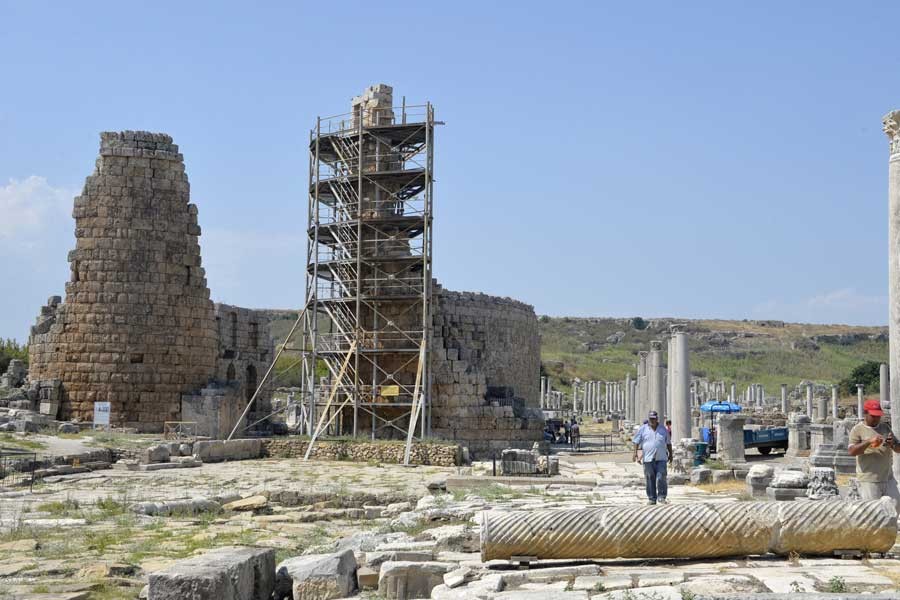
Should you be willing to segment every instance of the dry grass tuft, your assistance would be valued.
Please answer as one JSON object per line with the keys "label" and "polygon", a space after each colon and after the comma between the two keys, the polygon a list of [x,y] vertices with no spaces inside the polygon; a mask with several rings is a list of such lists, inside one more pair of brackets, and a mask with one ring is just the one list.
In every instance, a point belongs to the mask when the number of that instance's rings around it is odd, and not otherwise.
{"label": "dry grass tuft", "polygon": [[746,492],[746,485],[744,481],[732,480],[728,480],[723,482],[694,485],[695,488],[714,494],[742,494]]}

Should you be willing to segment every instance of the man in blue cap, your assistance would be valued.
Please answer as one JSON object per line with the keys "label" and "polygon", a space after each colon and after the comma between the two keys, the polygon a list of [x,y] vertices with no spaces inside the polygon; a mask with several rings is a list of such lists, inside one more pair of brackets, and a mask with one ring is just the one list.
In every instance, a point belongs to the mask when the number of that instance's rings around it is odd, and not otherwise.
{"label": "man in blue cap", "polygon": [[667,462],[671,462],[673,457],[670,437],[667,429],[659,424],[659,418],[656,411],[649,411],[647,423],[643,423],[633,438],[634,448],[633,461],[642,462],[645,476],[648,505],[667,504]]}

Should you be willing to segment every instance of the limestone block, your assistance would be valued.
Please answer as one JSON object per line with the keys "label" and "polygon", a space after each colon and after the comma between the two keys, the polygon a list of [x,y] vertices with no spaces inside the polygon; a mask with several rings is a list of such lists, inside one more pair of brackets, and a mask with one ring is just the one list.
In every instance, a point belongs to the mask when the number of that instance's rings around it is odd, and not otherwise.
{"label": "limestone block", "polygon": [[148,600],[269,600],[274,589],[275,579],[275,550],[269,549],[234,547],[223,547],[208,552],[202,555],[179,561],[164,570],[149,574]]}
{"label": "limestone block", "polygon": [[806,488],[790,488],[784,487],[778,488],[769,486],[771,487],[766,488],[766,495],[770,500],[779,501],[792,501],[801,498],[806,498],[807,492]]}
{"label": "limestone block", "polygon": [[348,549],[341,552],[330,554],[307,555],[288,559],[277,565],[276,598],[288,598],[292,594],[293,600],[327,600],[347,597],[353,595],[357,582],[357,564],[353,551]]}
{"label": "limestone block", "polygon": [[141,457],[142,464],[162,463],[168,462],[170,455],[170,451],[167,444],[159,444],[161,445],[152,446],[143,450]]}
{"label": "limestone block", "polygon": [[358,588],[361,590],[368,590],[377,589],[378,585],[379,572],[369,567],[362,566],[357,569],[357,578]]}
{"label": "limestone block", "polygon": [[700,484],[709,483],[712,479],[712,470],[705,467],[697,467],[692,469],[690,475],[690,482],[695,485]]}
{"label": "limestone block", "polygon": [[748,492],[751,496],[760,497],[766,495],[766,489],[771,482],[774,476],[774,469],[771,465],[757,464],[751,467],[745,479],[748,488]]}
{"label": "limestone block", "polygon": [[58,433],[69,434],[76,434],[81,430],[78,426],[72,423],[63,422],[58,425],[57,430]]}
{"label": "limestone block", "polygon": [[456,568],[456,564],[432,561],[425,562],[390,561],[382,564],[380,572],[378,590],[381,595],[389,599],[404,600],[429,597],[433,588],[443,584],[443,578],[444,574]]}
{"label": "limestone block", "polygon": [[234,439],[223,442],[223,456],[225,460],[240,460],[255,459],[260,457],[262,452],[261,439]]}
{"label": "limestone block", "polygon": [[193,450],[195,458],[205,463],[220,462],[224,459],[224,443],[220,440],[203,440],[193,443]]}
{"label": "limestone block", "polygon": [[259,510],[266,507],[268,503],[267,497],[263,495],[255,495],[228,503],[223,506],[224,510],[241,511],[248,511]]}
{"label": "limestone block", "polygon": [[472,579],[474,574],[471,568],[464,566],[444,574],[443,579],[444,585],[452,589],[460,586]]}
{"label": "limestone block", "polygon": [[371,567],[378,567],[383,563],[391,561],[395,562],[399,561],[408,562],[428,562],[434,560],[434,550],[429,548],[428,550],[376,550],[365,553],[365,563]]}
{"label": "limestone block", "polygon": [[805,491],[809,483],[809,479],[807,475],[801,471],[787,470],[784,470],[776,472],[770,486],[773,488],[789,488],[802,489]]}

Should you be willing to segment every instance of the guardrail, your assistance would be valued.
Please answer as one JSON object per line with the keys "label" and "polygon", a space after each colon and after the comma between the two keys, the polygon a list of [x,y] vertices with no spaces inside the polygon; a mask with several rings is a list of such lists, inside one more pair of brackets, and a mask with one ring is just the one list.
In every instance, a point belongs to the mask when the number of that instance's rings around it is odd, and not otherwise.
{"label": "guardrail", "polygon": [[0,448],[0,491],[10,491],[21,490],[27,487],[29,491],[33,491],[33,482],[37,459],[37,453],[11,448]]}

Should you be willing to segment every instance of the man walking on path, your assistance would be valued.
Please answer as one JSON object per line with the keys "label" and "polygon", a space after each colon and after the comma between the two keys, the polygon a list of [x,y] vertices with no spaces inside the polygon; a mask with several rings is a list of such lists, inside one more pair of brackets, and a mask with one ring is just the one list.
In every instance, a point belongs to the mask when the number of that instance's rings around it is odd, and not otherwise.
{"label": "man walking on path", "polygon": [[860,495],[862,500],[873,500],[888,495],[894,502],[900,512],[900,492],[892,472],[892,452],[900,453],[900,443],[895,438],[889,424],[880,422],[883,414],[879,401],[874,399],[865,401],[863,406],[865,418],[850,431],[848,453],[856,458],[856,469]]}
{"label": "man walking on path", "polygon": [[648,499],[648,505],[667,504],[667,462],[671,462],[673,458],[670,437],[667,429],[659,424],[659,418],[656,411],[650,411],[648,415],[648,421],[640,427],[633,439],[634,447],[633,461],[642,462],[646,483],[646,491]]}

